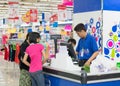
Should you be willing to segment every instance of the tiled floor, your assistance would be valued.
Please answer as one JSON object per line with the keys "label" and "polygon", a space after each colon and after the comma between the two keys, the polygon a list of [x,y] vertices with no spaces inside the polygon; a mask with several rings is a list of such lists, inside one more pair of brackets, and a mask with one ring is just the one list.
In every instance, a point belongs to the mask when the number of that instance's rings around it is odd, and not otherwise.
{"label": "tiled floor", "polygon": [[17,64],[13,62],[9,62],[4,60],[2,55],[1,57],[0,55],[0,86],[19,86],[19,68],[18,64]]}

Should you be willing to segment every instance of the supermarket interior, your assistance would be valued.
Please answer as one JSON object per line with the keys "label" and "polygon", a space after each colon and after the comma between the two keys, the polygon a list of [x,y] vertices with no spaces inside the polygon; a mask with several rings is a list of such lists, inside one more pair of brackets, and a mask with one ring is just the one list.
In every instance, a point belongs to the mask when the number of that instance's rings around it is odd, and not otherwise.
{"label": "supermarket interior", "polygon": [[[120,84],[120,0],[0,0],[0,86],[108,86],[119,86]],[[31,33],[30,36],[34,34],[31,32],[36,32],[40,35],[40,40],[39,44],[44,47],[45,53],[47,50],[47,43],[49,46],[49,56],[45,63],[40,65],[41,69],[37,72],[31,72],[32,67],[37,69],[38,65],[35,65],[38,61],[34,64],[35,60],[33,59],[32,54],[28,53],[29,48],[34,44],[36,45],[38,43],[30,43],[30,37],[28,37],[29,42],[27,46],[23,52],[22,45],[25,41],[28,33]],[[43,74],[44,79],[41,79],[41,76],[39,76],[40,80],[44,80],[44,85],[38,84],[38,80],[34,79],[31,75],[35,73]],[[30,57],[29,65],[30,69],[26,70],[28,66],[26,64],[24,60],[29,57],[25,57],[27,52]],[[43,52],[40,48],[40,55],[40,63],[45,60],[46,54],[45,56]],[[36,49],[31,50],[30,52],[35,52],[34,50],[38,51],[36,46]],[[70,43],[68,43],[69,39],[72,39]],[[75,45],[72,44],[73,40],[75,43]],[[23,69],[19,68],[24,65]],[[36,37],[34,39],[38,40]],[[25,65],[27,67],[24,69]],[[23,56],[21,53],[22,50]],[[36,57],[39,55],[35,55]]]}

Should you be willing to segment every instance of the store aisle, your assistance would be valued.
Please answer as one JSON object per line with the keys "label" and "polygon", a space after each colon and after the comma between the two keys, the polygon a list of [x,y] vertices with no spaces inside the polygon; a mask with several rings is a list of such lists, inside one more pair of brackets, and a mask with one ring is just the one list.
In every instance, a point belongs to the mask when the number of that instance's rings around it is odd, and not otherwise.
{"label": "store aisle", "polygon": [[4,60],[2,55],[1,57],[0,55],[0,86],[19,86],[19,68],[18,64],[17,64],[13,62],[9,62]]}

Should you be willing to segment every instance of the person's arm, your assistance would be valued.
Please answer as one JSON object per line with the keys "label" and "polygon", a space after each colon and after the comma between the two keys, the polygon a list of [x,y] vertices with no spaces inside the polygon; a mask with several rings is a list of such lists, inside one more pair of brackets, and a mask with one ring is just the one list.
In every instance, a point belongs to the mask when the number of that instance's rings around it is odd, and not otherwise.
{"label": "person's arm", "polygon": [[78,55],[78,53],[79,52],[75,51],[75,54]]}
{"label": "person's arm", "polygon": [[49,50],[50,48],[48,44],[45,51],[44,50],[42,51],[43,59],[42,63],[44,64],[48,59],[49,57]]}
{"label": "person's arm", "polygon": [[98,56],[99,52],[98,48],[97,43],[94,37],[92,37],[90,41],[91,41],[90,46],[92,46],[92,51],[94,51],[94,52],[84,65],[88,65],[89,66],[94,59]]}
{"label": "person's arm", "polygon": [[30,66],[30,64],[27,60],[28,56],[29,55],[25,53],[25,54],[22,61],[24,61],[22,62],[28,66]]}
{"label": "person's arm", "polygon": [[18,57],[20,61],[22,61],[21,58],[22,60],[25,54],[24,51],[25,53],[26,47],[24,43],[22,43],[20,47],[20,51]]}
{"label": "person's arm", "polygon": [[97,51],[92,54],[92,55],[87,61],[84,65],[89,66],[92,61],[98,56],[99,52],[100,51]]}

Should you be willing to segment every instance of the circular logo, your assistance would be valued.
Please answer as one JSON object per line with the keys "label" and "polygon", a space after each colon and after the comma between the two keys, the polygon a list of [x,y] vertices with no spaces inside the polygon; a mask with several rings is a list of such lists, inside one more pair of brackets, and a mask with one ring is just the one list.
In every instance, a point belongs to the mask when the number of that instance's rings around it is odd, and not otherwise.
{"label": "circular logo", "polygon": [[107,42],[107,47],[110,49],[114,47],[114,41],[111,39],[110,38]]}

